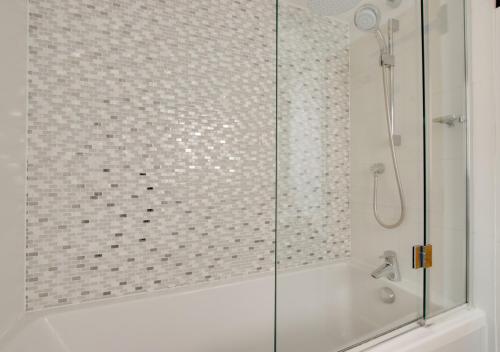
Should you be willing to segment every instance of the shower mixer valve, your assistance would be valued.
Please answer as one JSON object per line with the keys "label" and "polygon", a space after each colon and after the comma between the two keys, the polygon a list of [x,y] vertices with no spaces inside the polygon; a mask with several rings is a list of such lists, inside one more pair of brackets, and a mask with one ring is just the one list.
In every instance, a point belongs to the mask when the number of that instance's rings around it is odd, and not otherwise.
{"label": "shower mixer valve", "polygon": [[384,259],[384,263],[374,270],[371,274],[372,278],[379,279],[385,277],[391,281],[401,281],[401,276],[398,262],[396,252],[388,250],[379,258]]}

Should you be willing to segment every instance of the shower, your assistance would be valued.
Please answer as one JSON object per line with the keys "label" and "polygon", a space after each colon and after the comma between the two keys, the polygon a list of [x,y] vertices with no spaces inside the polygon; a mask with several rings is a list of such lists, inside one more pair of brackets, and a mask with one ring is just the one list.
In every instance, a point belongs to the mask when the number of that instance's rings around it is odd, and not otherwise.
{"label": "shower", "polygon": [[406,209],[403,190],[395,147],[399,142],[394,134],[394,72],[395,60],[393,48],[393,35],[398,29],[398,22],[393,19],[389,19],[387,27],[387,40],[380,28],[380,12],[378,8],[370,4],[365,4],[356,11],[354,17],[355,26],[362,31],[374,33],[380,47],[380,63],[382,71],[384,98],[388,139],[394,172],[397,185],[400,204],[400,214],[398,219],[394,222],[390,223],[383,220],[380,216],[378,210],[378,178],[385,170],[383,164],[377,163],[371,169],[373,176],[373,213],[376,220],[381,226],[387,229],[393,229],[399,226],[404,221]]}
{"label": "shower", "polygon": [[372,5],[364,5],[357,10],[354,17],[354,21],[357,28],[363,31],[375,32],[379,30],[380,14],[379,9]]}
{"label": "shower", "polygon": [[[0,0],[1,54],[0,59],[0,224],[0,352],[358,352],[488,352],[495,344],[494,308],[485,316],[481,309],[495,304],[495,297],[484,294],[494,286],[495,270],[483,270],[495,257],[495,211],[481,212],[481,207],[496,210],[495,179],[480,172],[496,159],[489,115],[494,113],[494,93],[484,90],[493,86],[493,50],[476,35],[494,27],[493,9],[483,17],[481,1],[353,0],[66,0]],[[476,72],[476,61],[489,63],[487,71]]]}

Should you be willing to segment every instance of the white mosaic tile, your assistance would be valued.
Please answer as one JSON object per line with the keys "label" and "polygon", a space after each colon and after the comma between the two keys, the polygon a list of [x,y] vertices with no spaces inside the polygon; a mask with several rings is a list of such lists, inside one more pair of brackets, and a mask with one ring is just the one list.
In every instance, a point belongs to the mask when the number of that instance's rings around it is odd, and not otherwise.
{"label": "white mosaic tile", "polygon": [[350,179],[349,146],[350,141],[349,114],[349,25],[324,16],[313,15],[303,10],[291,7],[281,7],[280,12],[279,38],[278,121],[278,259],[282,267],[287,268],[332,261],[350,256],[350,209],[349,205]]}
{"label": "white mosaic tile", "polygon": [[[65,0],[30,0],[28,139],[27,260],[27,309],[31,310],[244,276],[272,270],[274,262],[275,162],[275,1],[198,0],[193,2],[168,0]],[[296,207],[295,212],[307,212],[307,222],[289,210],[280,212],[280,216],[305,234],[294,238],[291,232],[283,232],[284,251],[291,257],[284,267],[336,257],[348,254],[348,209],[346,188],[348,132],[344,102],[337,108],[337,99],[348,100],[348,85],[343,77],[344,64],[331,64],[336,71],[322,73],[332,79],[328,97],[314,98],[306,109],[322,109],[320,104],[330,102],[331,108],[320,113],[311,125],[298,121],[298,109],[290,109],[290,125],[280,124],[280,134],[295,126],[310,134],[307,148],[280,155],[280,170],[299,179],[288,178],[280,189],[280,201]],[[308,157],[304,150],[320,152],[325,146],[329,150],[323,165],[319,156],[308,161],[314,173],[307,175],[295,172]],[[324,60],[327,53],[333,53],[341,44],[326,44],[316,55],[309,53],[305,60]],[[345,28],[332,22],[321,24],[333,37],[345,40]],[[290,26],[298,26],[308,15],[290,9]],[[304,76],[316,90],[325,86],[313,72]],[[293,147],[301,136],[290,134],[279,148]],[[337,226],[315,235],[306,233],[309,221],[315,221],[312,233],[330,225]],[[291,49],[300,44],[294,36],[284,40]],[[289,188],[296,198],[282,197],[284,187]],[[285,91],[280,99],[282,103],[294,91]],[[303,254],[293,255],[299,246],[306,246]],[[342,63],[346,56],[342,50],[338,55]],[[319,183],[327,193],[320,197]],[[335,250],[321,249],[338,244]]]}

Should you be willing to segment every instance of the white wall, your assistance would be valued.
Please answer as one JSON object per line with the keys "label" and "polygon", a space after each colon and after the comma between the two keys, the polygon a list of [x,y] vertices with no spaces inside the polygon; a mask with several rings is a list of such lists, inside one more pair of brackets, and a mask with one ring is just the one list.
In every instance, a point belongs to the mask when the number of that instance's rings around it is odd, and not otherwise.
{"label": "white wall", "polygon": [[[397,60],[395,68],[395,131],[402,136],[402,144],[397,149],[398,158],[407,207],[407,215],[402,225],[396,229],[388,230],[381,227],[374,218],[372,209],[373,199],[373,178],[370,168],[372,164],[381,162],[385,164],[386,171],[379,179],[378,203],[380,215],[387,223],[397,220],[400,210],[398,194],[392,164],[387,132],[381,69],[379,63],[379,47],[373,35],[361,32],[352,27],[351,64],[351,204],[352,256],[354,260],[374,269],[381,264],[380,256],[386,250],[395,250],[398,256],[404,283],[413,288],[418,295],[421,291],[422,282],[422,271],[413,270],[410,253],[413,245],[422,243],[423,223],[422,218],[423,201],[422,192],[423,181],[422,164],[422,117],[420,41],[420,18],[417,7],[406,1],[405,6],[395,10],[387,7],[384,0],[375,2],[384,15],[381,22],[384,26],[388,17],[400,19],[400,29],[395,35],[395,53]],[[415,301],[415,313],[420,308]]]}
{"label": "white wall", "polygon": [[25,0],[0,1],[0,144],[0,220],[1,228],[0,237],[1,241],[0,252],[0,336],[24,311],[24,249],[25,237],[24,233],[25,205],[25,114],[26,88],[26,42],[27,36],[26,13],[27,9]]}
{"label": "white wall", "polygon": [[471,261],[470,265],[471,277],[470,282],[472,303],[486,312],[489,328],[489,351],[495,351],[495,301],[494,297],[495,283],[495,214],[495,191],[496,182],[495,175],[495,163],[500,161],[496,159],[496,138],[494,112],[495,107],[493,71],[494,45],[494,0],[470,0],[471,11],[470,20],[470,35],[469,58],[471,101],[470,111],[471,139],[471,194],[470,205],[471,209],[470,239]]}

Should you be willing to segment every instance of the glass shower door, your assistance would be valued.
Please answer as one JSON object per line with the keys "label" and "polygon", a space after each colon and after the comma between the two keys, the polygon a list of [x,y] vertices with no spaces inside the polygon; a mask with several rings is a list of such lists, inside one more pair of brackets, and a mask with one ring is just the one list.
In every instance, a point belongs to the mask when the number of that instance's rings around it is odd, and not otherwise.
{"label": "glass shower door", "polygon": [[412,246],[424,244],[424,124],[421,2],[414,0],[392,1],[380,0],[369,3],[358,0],[279,0],[277,34],[278,65],[277,157],[276,350],[282,352],[332,352],[346,349],[423,318],[424,271],[412,269]]}
{"label": "glass shower door", "polygon": [[427,192],[426,221],[426,241],[432,244],[434,253],[433,267],[429,270],[426,279],[426,317],[430,317],[466,303],[467,299],[467,113],[466,63],[465,42],[465,2],[461,0],[426,0],[424,4],[424,17],[426,32],[424,39],[425,56],[426,118],[426,188]]}

